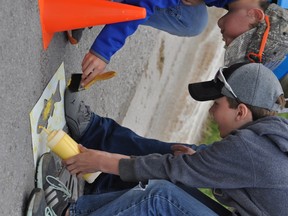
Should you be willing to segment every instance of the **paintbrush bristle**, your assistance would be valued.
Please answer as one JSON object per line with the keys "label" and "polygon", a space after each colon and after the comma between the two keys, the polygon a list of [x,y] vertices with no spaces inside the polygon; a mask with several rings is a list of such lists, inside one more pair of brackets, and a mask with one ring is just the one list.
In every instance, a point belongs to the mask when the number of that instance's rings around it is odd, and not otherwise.
{"label": "paintbrush bristle", "polygon": [[82,73],[74,73],[72,74],[71,75],[71,79],[70,83],[68,87],[70,91],[75,92],[79,91],[80,86],[81,87],[80,85],[82,77]]}

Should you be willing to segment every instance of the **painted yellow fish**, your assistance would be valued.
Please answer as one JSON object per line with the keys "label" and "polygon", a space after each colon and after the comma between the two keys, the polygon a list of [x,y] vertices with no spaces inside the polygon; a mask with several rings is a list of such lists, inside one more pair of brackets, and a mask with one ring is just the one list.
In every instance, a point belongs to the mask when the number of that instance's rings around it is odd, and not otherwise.
{"label": "painted yellow fish", "polygon": [[51,96],[49,99],[44,99],[44,106],[42,110],[41,114],[38,121],[37,128],[37,133],[40,134],[43,129],[44,128],[42,127],[47,128],[49,118],[53,116],[53,114],[55,107],[55,103],[56,103],[61,101],[60,86],[60,82],[59,80],[55,91]]}

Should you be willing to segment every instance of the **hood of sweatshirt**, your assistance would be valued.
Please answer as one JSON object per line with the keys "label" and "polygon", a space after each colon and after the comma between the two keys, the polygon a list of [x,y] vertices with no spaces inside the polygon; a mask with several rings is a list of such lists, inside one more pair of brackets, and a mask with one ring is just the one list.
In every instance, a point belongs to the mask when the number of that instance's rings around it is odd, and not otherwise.
{"label": "hood of sweatshirt", "polygon": [[253,131],[260,136],[265,136],[269,139],[276,145],[279,147],[282,152],[288,152],[288,119],[283,118],[274,116],[270,116],[268,117],[262,118],[256,121],[249,123],[245,128],[249,129]]}

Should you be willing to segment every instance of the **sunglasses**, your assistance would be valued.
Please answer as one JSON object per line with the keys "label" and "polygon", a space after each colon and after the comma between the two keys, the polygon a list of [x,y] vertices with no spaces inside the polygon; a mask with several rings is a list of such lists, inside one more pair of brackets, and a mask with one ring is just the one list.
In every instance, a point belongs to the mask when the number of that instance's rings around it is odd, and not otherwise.
{"label": "sunglasses", "polygon": [[225,88],[230,92],[238,103],[240,103],[240,101],[230,85],[229,84],[223,74],[223,70],[228,67],[220,67],[214,78],[214,82],[217,83],[218,80],[223,83]]}

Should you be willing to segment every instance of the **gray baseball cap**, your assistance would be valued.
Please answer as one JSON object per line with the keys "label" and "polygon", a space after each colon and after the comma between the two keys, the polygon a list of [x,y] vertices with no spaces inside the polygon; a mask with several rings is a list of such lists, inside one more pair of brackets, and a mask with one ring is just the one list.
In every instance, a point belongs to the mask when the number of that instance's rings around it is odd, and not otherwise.
{"label": "gray baseball cap", "polygon": [[[267,109],[272,111],[283,112],[282,108],[276,102],[279,96],[283,95],[283,90],[279,81],[272,71],[266,67],[262,64],[258,63],[238,63],[226,68],[220,68],[216,74],[215,78],[210,81],[189,84],[188,88],[190,94],[195,100],[202,101],[213,100],[225,96],[235,99],[243,103],[257,107]],[[220,76],[224,74],[224,79]]]}

